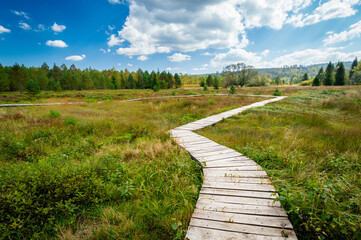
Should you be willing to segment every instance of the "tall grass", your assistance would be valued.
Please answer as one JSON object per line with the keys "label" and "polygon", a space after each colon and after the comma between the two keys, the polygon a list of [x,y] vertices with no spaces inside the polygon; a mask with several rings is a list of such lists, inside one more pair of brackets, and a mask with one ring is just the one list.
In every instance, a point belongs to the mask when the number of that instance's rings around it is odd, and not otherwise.
{"label": "tall grass", "polygon": [[33,107],[0,109],[0,238],[9,239],[49,239],[53,238],[70,239],[163,239],[180,238],[186,229],[195,205],[202,181],[201,168],[188,154],[172,141],[167,131],[182,124],[231,108],[248,104],[259,100],[255,98],[223,97],[204,97],[204,98],[156,100],[122,103],[115,101],[96,104]]}
{"label": "tall grass", "polygon": [[200,131],[200,133],[220,143],[235,149],[253,159],[263,167],[271,178],[279,194],[279,199],[288,213],[299,239],[361,239],[361,233],[361,103],[361,87],[331,89],[327,88],[319,89],[315,88],[299,91],[282,101],[247,111],[212,127]]}

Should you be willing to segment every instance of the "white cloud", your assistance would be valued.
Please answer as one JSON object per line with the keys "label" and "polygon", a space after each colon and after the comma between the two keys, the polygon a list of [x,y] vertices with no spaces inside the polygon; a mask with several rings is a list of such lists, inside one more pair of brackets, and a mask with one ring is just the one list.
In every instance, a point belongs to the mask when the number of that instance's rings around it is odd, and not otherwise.
{"label": "white cloud", "polygon": [[18,16],[22,16],[27,19],[30,19],[27,13],[26,13],[22,11],[20,11],[12,10],[13,13]]}
{"label": "white cloud", "polygon": [[330,35],[325,39],[323,40],[324,44],[324,45],[328,45],[346,41],[356,38],[361,36],[361,19],[360,21],[352,25],[348,28],[348,30],[338,33],[333,33],[335,34]]}
{"label": "white cloud", "polygon": [[118,66],[121,66],[121,63],[117,63]]}
{"label": "white cloud", "polygon": [[171,71],[178,70],[180,68],[175,68],[169,67],[165,69],[167,70],[165,71]]}
{"label": "white cloud", "polygon": [[120,45],[123,41],[124,43],[124,40],[119,38],[118,36],[117,38],[115,34],[113,34],[108,38],[108,42],[107,43],[109,47],[114,47],[112,46]]}
{"label": "white cloud", "polygon": [[265,50],[260,54],[265,57],[269,54],[270,50],[267,49]]}
{"label": "white cloud", "polygon": [[82,60],[87,56],[83,54],[84,55],[75,55],[66,57],[65,60],[70,61],[80,61]]}
{"label": "white cloud", "polygon": [[34,29],[35,32],[41,32],[46,30],[45,26],[42,24],[38,24],[38,25],[37,29]]}
{"label": "white cloud", "polygon": [[51,27],[51,28],[53,31],[58,33],[59,32],[63,32],[66,28],[66,26],[64,25],[58,25],[55,21],[54,23]]}
{"label": "white cloud", "polygon": [[240,0],[239,9],[244,21],[246,28],[258,27],[267,26],[274,29],[281,29],[287,18],[289,12],[297,12],[302,9],[308,6],[312,3],[312,0]]}
{"label": "white cloud", "polygon": [[109,30],[112,31],[116,28],[114,25],[108,25]]}
{"label": "white cloud", "polygon": [[27,23],[23,22],[19,22],[19,27],[25,30],[31,30],[31,28]]}
{"label": "white cloud", "polygon": [[210,56],[215,55],[209,52],[205,52],[200,55],[205,56]]}
{"label": "white cloud", "polygon": [[142,55],[137,58],[137,59],[141,61],[144,61],[148,59],[148,57],[144,55]]}
{"label": "white cloud", "polygon": [[53,40],[48,40],[46,43],[47,46],[56,47],[64,48],[69,46],[64,42],[61,40],[57,40],[51,41]]}
{"label": "white cloud", "polygon": [[108,52],[104,49],[102,48],[101,48],[98,50],[104,53]]}
{"label": "white cloud", "polygon": [[250,52],[240,48],[230,48],[228,52],[224,53],[217,53],[214,58],[210,60],[210,65],[214,67],[223,67],[229,64],[243,62],[248,65],[253,65],[258,64],[261,60],[263,58],[256,53]]}
{"label": "white cloud", "polygon": [[124,4],[124,0],[120,1],[121,0],[108,0],[109,3],[114,4]]}
{"label": "white cloud", "polygon": [[130,67],[132,67],[134,65],[130,63],[126,64]]}
{"label": "white cloud", "polygon": [[286,22],[292,24],[296,27],[301,27],[314,24],[319,22],[328,20],[336,18],[342,18],[350,16],[356,14],[357,10],[352,7],[361,2],[358,0],[331,0],[324,3],[315,9],[312,14],[300,14],[291,16]]}
{"label": "white cloud", "polygon": [[118,32],[119,37],[129,42],[130,47],[120,48],[117,51],[118,54],[133,55],[147,55],[157,53],[168,53],[172,51],[179,51],[184,52],[210,48],[223,49],[239,44],[238,35],[241,34],[244,28],[241,21],[241,17],[235,6],[236,4],[234,0],[212,0],[196,1],[186,0],[182,1],[174,0],[163,2],[156,0],[148,0],[144,1],[130,0],[129,8],[130,12],[122,30]]}
{"label": "white cloud", "polygon": [[166,57],[172,62],[180,62],[184,61],[191,60],[191,56],[184,54],[179,53],[175,53],[171,56]]}
{"label": "white cloud", "polygon": [[208,69],[203,67],[201,68],[194,68],[191,70],[196,71],[203,71]]}
{"label": "white cloud", "polygon": [[0,34],[5,33],[10,33],[11,31],[11,30],[6,28],[1,25],[0,26]]}

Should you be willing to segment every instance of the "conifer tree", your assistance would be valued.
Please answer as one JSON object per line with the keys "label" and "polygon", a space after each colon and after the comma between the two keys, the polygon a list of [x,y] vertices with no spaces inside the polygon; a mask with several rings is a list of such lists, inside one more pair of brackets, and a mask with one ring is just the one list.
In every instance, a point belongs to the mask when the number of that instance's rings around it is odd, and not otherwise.
{"label": "conifer tree", "polygon": [[213,85],[213,76],[212,75],[208,75],[207,79],[206,80],[206,85],[209,87]]}
{"label": "conifer tree", "polygon": [[318,75],[317,74],[313,81],[312,86],[320,86],[320,79]]}
{"label": "conifer tree", "polygon": [[354,72],[354,68],[357,67],[358,63],[357,57],[356,57],[353,62],[349,73],[349,79],[351,79]]}
{"label": "conifer tree", "polygon": [[343,62],[340,62],[338,65],[337,70],[336,68],[335,83],[333,84],[340,86],[345,85],[346,81],[346,75],[345,68]]}
{"label": "conifer tree", "polygon": [[177,72],[174,76],[175,82],[175,87],[178,88],[182,86],[182,82],[180,77]]}
{"label": "conifer tree", "polygon": [[334,70],[334,66],[330,61],[329,64],[327,66],[325,76],[324,85],[329,86],[333,85],[334,79],[333,74]]}

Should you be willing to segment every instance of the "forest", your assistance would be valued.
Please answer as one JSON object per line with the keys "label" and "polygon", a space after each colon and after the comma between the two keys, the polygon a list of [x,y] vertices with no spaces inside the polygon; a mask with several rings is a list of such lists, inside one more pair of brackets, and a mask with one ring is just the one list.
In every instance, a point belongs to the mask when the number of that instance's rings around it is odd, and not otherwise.
{"label": "forest", "polygon": [[25,90],[35,93],[47,90],[57,91],[66,90],[81,90],[104,89],[152,89],[155,91],[162,89],[179,88],[182,84],[181,77],[177,74],[174,75],[168,72],[143,71],[139,68],[137,72],[126,70],[118,71],[114,69],[100,71],[89,68],[83,70],[76,68],[74,64],[69,68],[64,64],[58,67],[55,63],[51,69],[45,62],[41,67],[26,67],[23,65],[15,64],[12,66],[2,66],[0,63],[0,92],[11,91],[20,91],[21,93]]}

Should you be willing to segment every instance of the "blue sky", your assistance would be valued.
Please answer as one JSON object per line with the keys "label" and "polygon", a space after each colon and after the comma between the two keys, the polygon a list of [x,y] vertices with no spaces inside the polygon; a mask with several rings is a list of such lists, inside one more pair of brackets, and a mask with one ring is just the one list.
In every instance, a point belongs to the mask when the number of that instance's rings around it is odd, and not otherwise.
{"label": "blue sky", "polygon": [[327,1],[297,0],[170,0],[109,0],[87,1],[82,0],[72,1],[65,0],[9,1],[2,0],[0,4],[0,63],[4,65],[12,65],[16,62],[28,66],[39,66],[44,62],[60,65],[64,63],[69,66],[74,63],[79,68],[93,67],[100,70],[109,68],[137,70],[139,67],[145,70],[167,70],[172,72],[193,73],[204,73],[220,71],[227,64],[241,62],[258,67],[274,67],[297,64],[307,65],[332,61],[346,61],[361,57],[361,0],[331,0]]}

